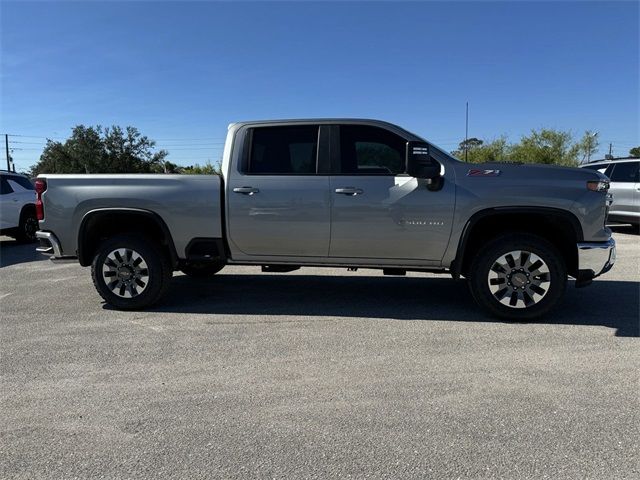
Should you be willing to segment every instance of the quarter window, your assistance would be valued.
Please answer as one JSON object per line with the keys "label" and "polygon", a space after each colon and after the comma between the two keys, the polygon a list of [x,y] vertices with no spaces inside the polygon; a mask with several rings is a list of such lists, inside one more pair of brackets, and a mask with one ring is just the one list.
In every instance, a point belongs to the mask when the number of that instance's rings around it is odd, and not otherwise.
{"label": "quarter window", "polygon": [[251,145],[248,166],[246,173],[252,174],[297,175],[312,175],[316,173],[318,138],[319,126],[293,126],[291,127],[272,127],[256,128],[252,130]]}
{"label": "quarter window", "polygon": [[16,183],[24,188],[24,189],[29,190],[35,190],[35,189],[32,183],[28,178],[21,176],[12,176],[8,179]]}
{"label": "quarter window", "polygon": [[397,175],[405,172],[405,160],[406,140],[382,128],[369,126],[351,125],[340,126],[340,160],[339,173],[353,175]]}
{"label": "quarter window", "polygon": [[639,172],[640,162],[623,162],[621,163],[616,163],[610,176],[611,181],[616,182],[639,182]]}

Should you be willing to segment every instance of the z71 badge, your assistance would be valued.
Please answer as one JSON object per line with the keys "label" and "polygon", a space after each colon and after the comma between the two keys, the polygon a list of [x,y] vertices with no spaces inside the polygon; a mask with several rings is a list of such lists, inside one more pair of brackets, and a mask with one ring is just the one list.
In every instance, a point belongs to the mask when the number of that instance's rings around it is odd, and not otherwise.
{"label": "z71 badge", "polygon": [[499,169],[471,169],[467,171],[467,176],[477,177],[480,176],[487,177],[485,176],[492,177],[500,176],[501,172]]}

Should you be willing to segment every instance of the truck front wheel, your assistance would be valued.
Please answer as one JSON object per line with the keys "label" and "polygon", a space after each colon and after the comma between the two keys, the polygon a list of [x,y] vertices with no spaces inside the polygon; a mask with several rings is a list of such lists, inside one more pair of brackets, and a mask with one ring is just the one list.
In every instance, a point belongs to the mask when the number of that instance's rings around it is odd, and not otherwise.
{"label": "truck front wheel", "polygon": [[119,235],[108,239],[100,245],[93,260],[91,269],[93,282],[100,296],[109,304],[118,309],[129,310],[145,308],[155,303],[163,296],[169,285],[172,274],[172,270],[168,257],[152,241],[136,235]]}
{"label": "truck front wheel", "polygon": [[512,234],[495,239],[478,251],[470,267],[468,277],[470,290],[477,303],[492,315],[502,318],[514,320],[531,320],[546,314],[557,304],[562,297],[566,288],[567,278],[567,269],[563,258],[557,248],[543,238],[528,234]]}

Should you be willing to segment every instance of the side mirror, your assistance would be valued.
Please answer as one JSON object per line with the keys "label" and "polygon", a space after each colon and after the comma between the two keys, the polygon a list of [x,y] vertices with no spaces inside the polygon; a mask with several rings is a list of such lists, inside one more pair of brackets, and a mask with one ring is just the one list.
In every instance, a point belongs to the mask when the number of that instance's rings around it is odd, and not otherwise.
{"label": "side mirror", "polygon": [[437,179],[440,175],[440,164],[430,156],[429,148],[429,144],[422,142],[407,142],[406,159],[406,172],[413,177],[423,179]]}

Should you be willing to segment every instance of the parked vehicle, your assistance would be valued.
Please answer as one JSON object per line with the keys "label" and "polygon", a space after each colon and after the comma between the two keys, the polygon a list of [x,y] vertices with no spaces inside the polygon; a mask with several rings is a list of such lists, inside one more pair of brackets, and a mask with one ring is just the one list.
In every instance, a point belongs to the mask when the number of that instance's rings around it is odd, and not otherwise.
{"label": "parked vehicle", "polygon": [[[476,165],[462,162],[418,136],[392,124],[373,120],[328,119],[234,123],[230,125],[223,155],[222,176],[160,175],[40,175],[37,180],[40,250],[58,259],[73,258],[91,268],[94,285],[106,302],[120,309],[144,308],[159,300],[168,287],[174,269],[192,276],[213,275],[226,265],[260,265],[267,272],[288,272],[303,266],[376,268],[389,275],[403,275],[408,271],[446,273],[467,279],[471,293],[479,305],[500,318],[531,319],[547,313],[562,298],[569,274],[576,279],[576,286],[584,286],[611,268],[615,260],[615,243],[606,225],[608,180],[603,174],[592,170],[539,165],[490,164]],[[425,302],[436,301],[425,287]]]}
{"label": "parked vehicle", "polygon": [[29,178],[23,175],[10,172],[0,172],[0,234],[10,236],[15,238],[21,242],[31,242],[36,241],[36,232],[38,228],[38,224],[36,216],[35,205],[36,196],[33,185]]}
{"label": "parked vehicle", "polygon": [[640,159],[636,158],[622,158],[618,159],[599,161],[583,165],[580,167],[599,171],[610,178],[610,192],[613,197],[613,202],[610,208],[609,216],[609,220],[613,222],[626,223],[630,223],[637,226],[640,225]]}

